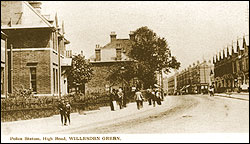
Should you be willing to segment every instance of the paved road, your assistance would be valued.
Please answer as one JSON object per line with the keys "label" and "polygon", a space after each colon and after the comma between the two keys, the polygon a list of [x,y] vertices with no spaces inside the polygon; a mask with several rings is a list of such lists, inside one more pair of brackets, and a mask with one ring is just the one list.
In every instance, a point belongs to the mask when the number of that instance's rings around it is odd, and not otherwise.
{"label": "paved road", "polygon": [[143,109],[137,111],[135,103],[129,104],[127,108],[111,112],[109,106],[98,111],[94,111],[85,115],[72,114],[72,123],[68,126],[62,126],[60,123],[60,119],[58,115],[49,118],[12,122],[1,123],[1,130],[2,134],[70,134],[127,134],[168,133],[225,133],[249,133],[249,101],[219,97],[210,97],[206,95],[190,95],[184,96],[167,96],[162,105],[157,105],[156,107],[150,106],[145,102]]}

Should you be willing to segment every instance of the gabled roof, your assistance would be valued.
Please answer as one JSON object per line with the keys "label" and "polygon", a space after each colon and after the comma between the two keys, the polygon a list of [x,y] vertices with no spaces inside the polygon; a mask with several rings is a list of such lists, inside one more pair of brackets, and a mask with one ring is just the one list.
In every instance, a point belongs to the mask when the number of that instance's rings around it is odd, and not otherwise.
{"label": "gabled roof", "polygon": [[239,46],[240,50],[244,50],[243,45],[243,38],[241,38],[237,41],[239,42]]}
{"label": "gabled roof", "polygon": [[47,19],[33,8],[27,1],[22,1],[26,4],[24,5],[28,5],[26,6],[37,15],[42,21],[50,27],[52,27],[54,26],[50,24]]}
{"label": "gabled roof", "polygon": [[249,46],[249,35],[246,35],[245,37],[246,45]]}
{"label": "gabled roof", "polygon": [[233,42],[232,45],[233,43],[233,49],[234,53],[237,53],[237,42]]}

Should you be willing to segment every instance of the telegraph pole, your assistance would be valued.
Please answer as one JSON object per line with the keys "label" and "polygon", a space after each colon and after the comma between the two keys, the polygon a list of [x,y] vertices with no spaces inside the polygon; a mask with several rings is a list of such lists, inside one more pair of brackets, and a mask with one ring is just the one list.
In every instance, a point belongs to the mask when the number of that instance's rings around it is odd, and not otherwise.
{"label": "telegraph pole", "polygon": [[56,44],[58,55],[58,95],[61,100],[61,67],[60,52],[59,42],[58,37],[59,39],[58,35],[59,31],[58,30],[59,25],[58,27],[58,23],[57,12],[55,16],[56,26]]}
{"label": "telegraph pole", "polygon": [[7,96],[8,94],[8,61],[7,46],[7,37],[5,37],[5,65],[4,80],[4,91],[6,99],[9,97]]}
{"label": "telegraph pole", "polygon": [[10,77],[11,77],[10,83],[11,81],[10,89],[10,93],[13,93],[13,46],[11,43],[10,48],[10,57],[11,63],[11,67],[10,72],[11,70],[10,75],[11,73]]}

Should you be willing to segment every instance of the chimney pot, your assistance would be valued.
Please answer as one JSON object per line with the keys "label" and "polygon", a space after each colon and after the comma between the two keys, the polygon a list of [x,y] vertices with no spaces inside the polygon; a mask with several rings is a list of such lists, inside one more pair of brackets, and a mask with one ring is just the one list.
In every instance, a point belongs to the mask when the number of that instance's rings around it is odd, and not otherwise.
{"label": "chimney pot", "polygon": [[96,44],[96,49],[100,49],[100,45],[98,44]]}
{"label": "chimney pot", "polygon": [[134,40],[135,39],[134,32],[135,31],[130,31],[129,38],[130,36],[130,40]]}
{"label": "chimney pot", "polygon": [[41,13],[41,7],[42,3],[38,1],[29,1],[29,4],[39,13]]}
{"label": "chimney pot", "polygon": [[115,41],[116,40],[116,36],[117,36],[115,32],[111,32],[110,36],[111,40],[111,42]]}
{"label": "chimney pot", "polygon": [[101,51],[99,43],[98,45],[97,43],[95,51],[96,59],[94,60],[98,61],[101,61]]}

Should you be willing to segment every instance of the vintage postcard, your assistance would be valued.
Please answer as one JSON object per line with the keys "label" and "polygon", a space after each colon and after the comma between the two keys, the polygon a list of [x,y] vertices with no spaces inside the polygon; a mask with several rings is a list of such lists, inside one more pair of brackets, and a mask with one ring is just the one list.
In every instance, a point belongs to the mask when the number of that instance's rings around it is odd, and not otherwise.
{"label": "vintage postcard", "polygon": [[202,143],[207,142],[249,142],[249,1],[244,1],[1,1],[1,142],[14,143],[49,143],[53,142],[72,143],[102,143],[141,142],[146,143],[179,142],[183,143],[196,142]]}

